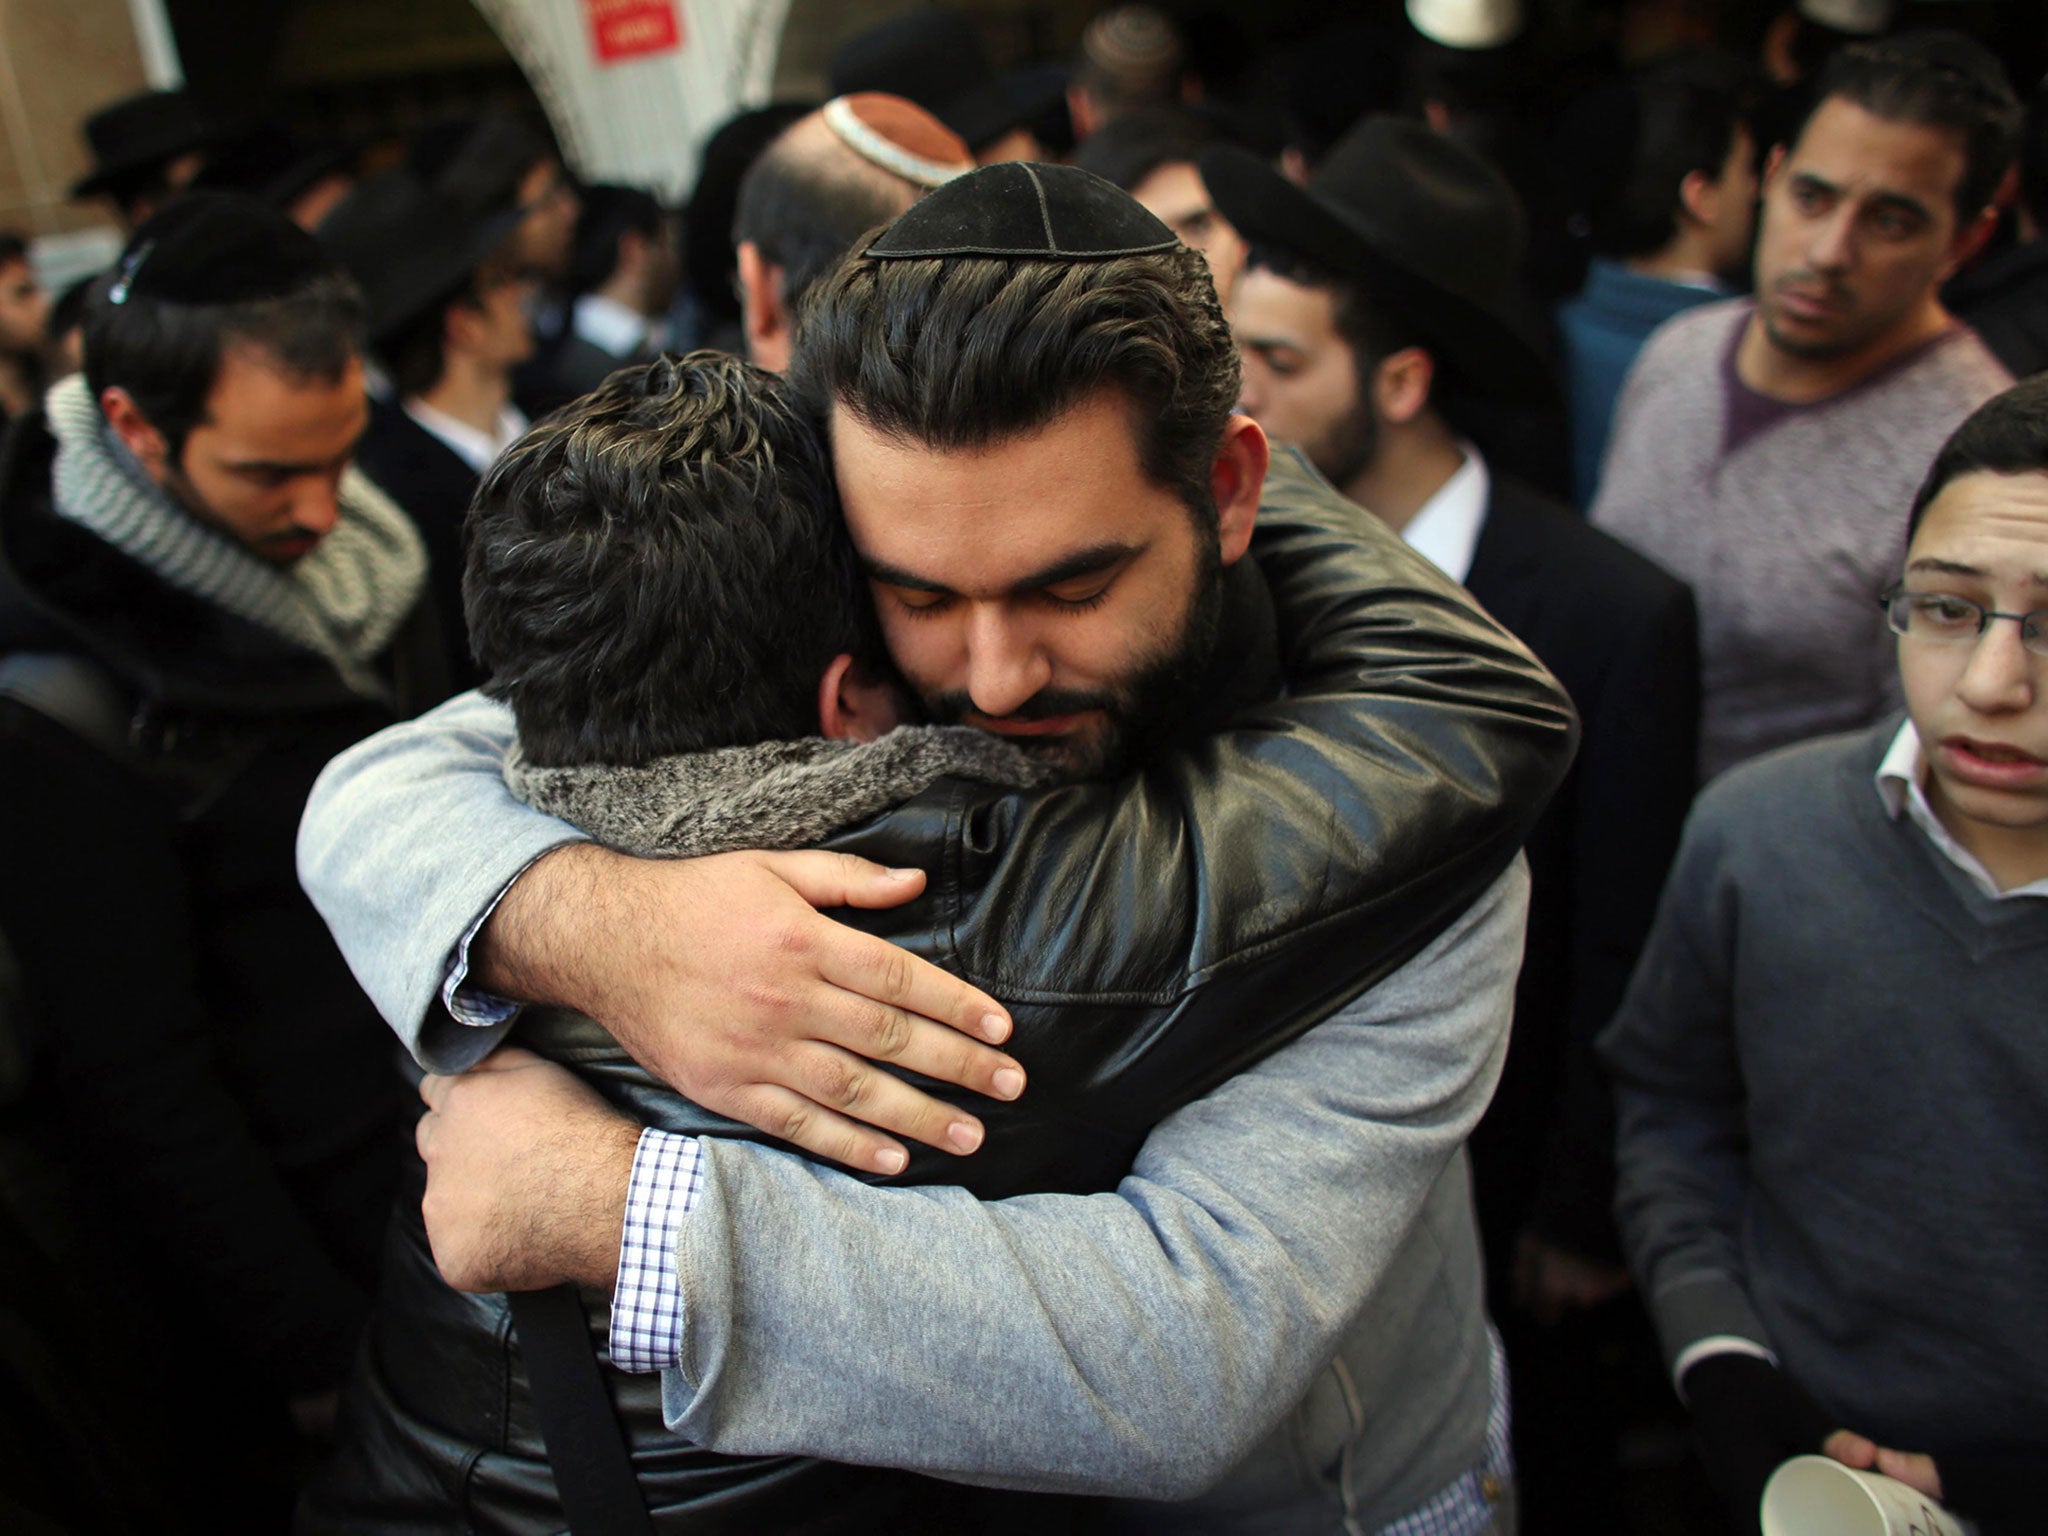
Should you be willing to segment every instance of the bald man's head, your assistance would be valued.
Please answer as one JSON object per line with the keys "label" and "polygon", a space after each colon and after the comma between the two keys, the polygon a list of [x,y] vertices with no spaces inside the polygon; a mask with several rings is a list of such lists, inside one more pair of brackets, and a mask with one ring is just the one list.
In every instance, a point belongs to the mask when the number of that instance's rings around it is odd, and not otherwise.
{"label": "bald man's head", "polygon": [[740,185],[734,230],[735,243],[752,243],[766,262],[782,271],[782,301],[790,306],[867,231],[896,217],[929,188],[974,166],[966,145],[937,119],[907,100],[875,92],[836,99],[787,128],[748,170]]}

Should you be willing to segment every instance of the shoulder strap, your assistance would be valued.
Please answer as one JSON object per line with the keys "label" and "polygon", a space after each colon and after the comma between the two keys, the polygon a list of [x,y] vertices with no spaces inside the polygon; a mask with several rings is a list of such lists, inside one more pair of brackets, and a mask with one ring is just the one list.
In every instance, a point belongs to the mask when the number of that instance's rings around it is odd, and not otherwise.
{"label": "shoulder strap", "polygon": [[562,1285],[541,1291],[509,1293],[508,1299],[526,1368],[535,1413],[555,1479],[564,1517],[573,1536],[652,1536],[653,1525],[633,1471],[624,1435],[603,1382],[581,1302],[574,1286]]}
{"label": "shoulder strap", "polygon": [[134,713],[134,700],[103,667],[83,657],[65,653],[19,652],[0,657],[0,697],[10,698],[47,717],[114,757],[127,756],[130,727]]}

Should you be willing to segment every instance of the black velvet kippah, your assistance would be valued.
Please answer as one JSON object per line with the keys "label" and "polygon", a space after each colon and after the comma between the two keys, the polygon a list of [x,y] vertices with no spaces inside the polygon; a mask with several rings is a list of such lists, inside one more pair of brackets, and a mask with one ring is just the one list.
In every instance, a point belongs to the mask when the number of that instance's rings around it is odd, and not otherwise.
{"label": "black velvet kippah", "polygon": [[1003,161],[965,174],[929,193],[885,229],[863,254],[874,259],[911,259],[977,255],[1084,261],[1170,250],[1179,242],[1164,224],[1114,184],[1074,167]]}
{"label": "black velvet kippah", "polygon": [[249,195],[199,192],[183,197],[149,219],[135,231],[115,268],[107,298],[118,305],[136,297],[187,305],[235,304],[279,297],[303,289],[312,279],[335,270],[335,263],[315,238],[277,210]]}

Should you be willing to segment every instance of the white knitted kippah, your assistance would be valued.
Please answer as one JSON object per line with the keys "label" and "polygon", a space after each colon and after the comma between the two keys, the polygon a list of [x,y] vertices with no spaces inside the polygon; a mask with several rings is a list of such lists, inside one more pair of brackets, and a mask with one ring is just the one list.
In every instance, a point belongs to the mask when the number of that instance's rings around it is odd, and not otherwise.
{"label": "white knitted kippah", "polygon": [[1409,20],[1419,33],[1438,44],[1455,49],[1484,49],[1502,46],[1520,36],[1524,25],[1523,0],[1405,0]]}
{"label": "white knitted kippah", "polygon": [[1797,11],[1808,20],[1840,32],[1860,36],[1873,36],[1883,31],[1891,24],[1895,7],[1894,0],[1798,0]]}

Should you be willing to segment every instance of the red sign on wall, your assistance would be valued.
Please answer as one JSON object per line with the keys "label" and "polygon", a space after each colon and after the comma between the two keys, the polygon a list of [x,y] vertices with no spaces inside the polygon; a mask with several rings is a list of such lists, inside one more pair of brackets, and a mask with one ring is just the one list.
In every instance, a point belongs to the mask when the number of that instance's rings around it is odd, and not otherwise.
{"label": "red sign on wall", "polygon": [[680,49],[684,37],[676,0],[583,0],[597,61],[608,64]]}

